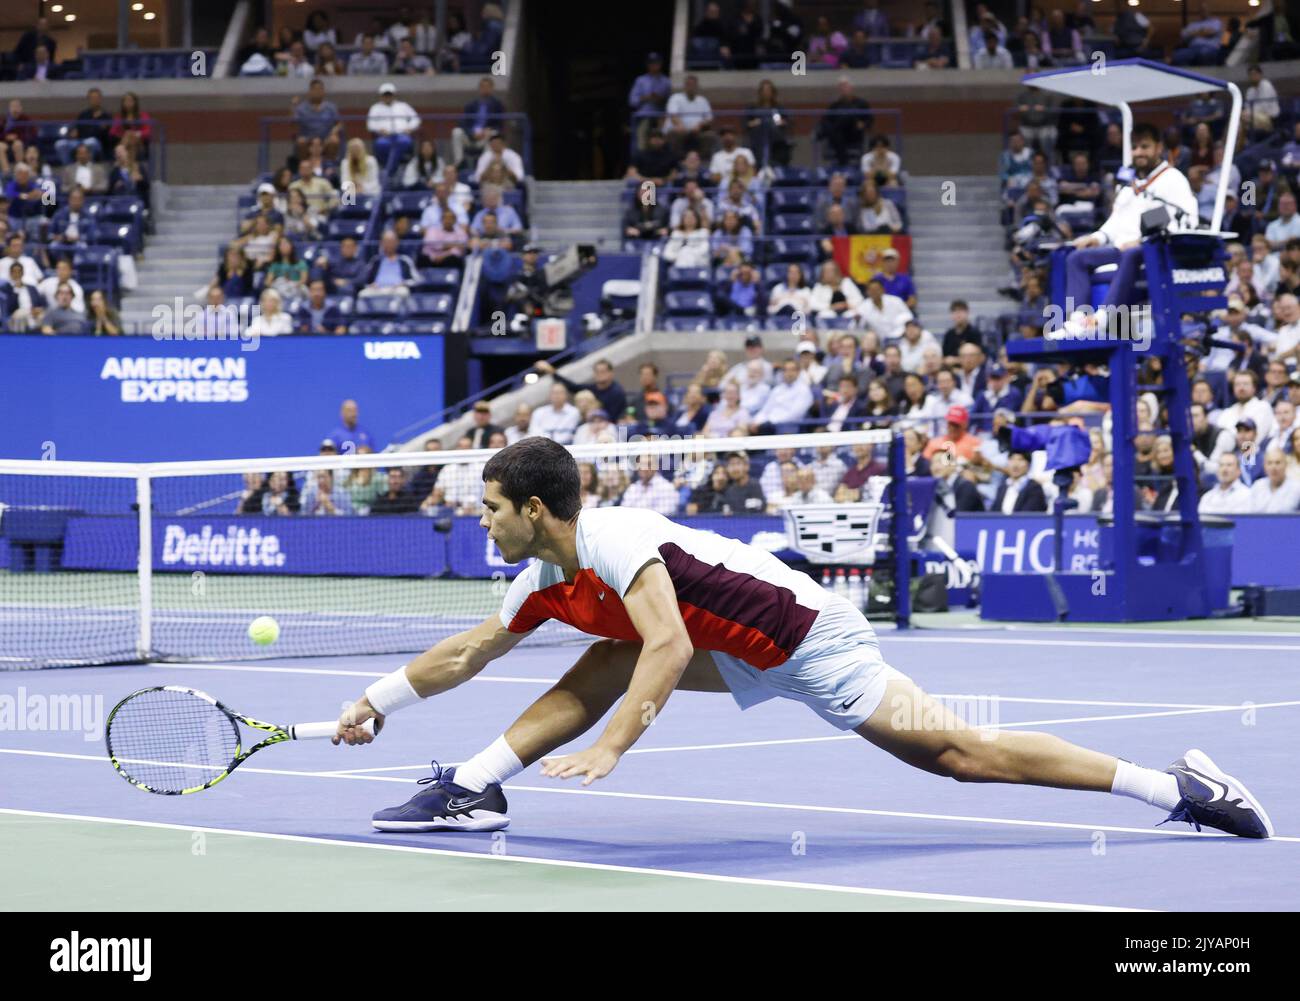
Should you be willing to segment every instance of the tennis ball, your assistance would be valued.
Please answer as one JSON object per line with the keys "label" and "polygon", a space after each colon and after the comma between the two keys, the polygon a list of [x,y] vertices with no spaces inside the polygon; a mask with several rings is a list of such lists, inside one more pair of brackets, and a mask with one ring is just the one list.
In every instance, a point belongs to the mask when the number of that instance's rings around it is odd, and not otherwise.
{"label": "tennis ball", "polygon": [[258,645],[264,646],[272,644],[279,638],[280,628],[276,620],[269,616],[260,616],[252,621],[248,628],[248,635],[251,641]]}

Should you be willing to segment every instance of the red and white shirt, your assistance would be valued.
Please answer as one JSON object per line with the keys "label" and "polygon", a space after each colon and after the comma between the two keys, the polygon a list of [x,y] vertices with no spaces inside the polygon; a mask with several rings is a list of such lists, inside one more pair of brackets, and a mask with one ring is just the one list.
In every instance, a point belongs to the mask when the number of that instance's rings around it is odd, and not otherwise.
{"label": "red and white shirt", "polygon": [[804,573],[795,571],[762,549],[712,533],[682,526],[653,511],[613,507],[582,510],[577,519],[576,537],[579,572],[570,584],[559,566],[536,560],[515,578],[504,600],[500,620],[511,632],[526,633],[552,618],[592,635],[631,641],[642,640],[629,617],[622,600],[641,569],[649,562],[663,562],[675,587],[680,611],[695,649],[726,652],[762,671],[787,661],[832,596]]}

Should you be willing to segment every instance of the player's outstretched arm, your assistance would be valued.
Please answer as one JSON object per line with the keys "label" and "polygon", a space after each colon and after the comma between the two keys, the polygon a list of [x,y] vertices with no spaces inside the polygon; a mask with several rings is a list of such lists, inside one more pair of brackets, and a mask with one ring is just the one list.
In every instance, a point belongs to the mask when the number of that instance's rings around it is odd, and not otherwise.
{"label": "player's outstretched arm", "polygon": [[374,738],[359,727],[368,719],[375,718],[382,724],[384,716],[401,708],[460,685],[477,674],[492,661],[502,656],[515,646],[526,634],[512,632],[504,626],[498,616],[493,615],[475,627],[443,640],[396,671],[368,687],[364,695],[341,715],[334,743],[363,744]]}
{"label": "player's outstretched arm", "polygon": [[582,775],[584,786],[610,773],[620,758],[640,737],[661,711],[695,652],[679,610],[675,588],[663,563],[655,561],[643,568],[623,599],[626,612],[644,641],[627,693],[602,734],[593,746],[582,752],[551,759],[543,759],[543,774],[550,777],[568,778]]}

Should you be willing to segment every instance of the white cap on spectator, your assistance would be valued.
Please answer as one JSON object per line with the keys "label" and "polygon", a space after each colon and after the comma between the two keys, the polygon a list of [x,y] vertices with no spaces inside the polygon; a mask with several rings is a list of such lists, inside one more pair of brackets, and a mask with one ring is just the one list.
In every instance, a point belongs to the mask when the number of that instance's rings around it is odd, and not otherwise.
{"label": "white cap on spectator", "polygon": [[261,183],[257,189],[257,194],[268,193],[274,195],[277,191],[271,183]]}
{"label": "white cap on spectator", "polygon": [[387,94],[394,94],[397,92],[394,84],[390,82],[384,82],[379,88],[378,92],[380,95]]}

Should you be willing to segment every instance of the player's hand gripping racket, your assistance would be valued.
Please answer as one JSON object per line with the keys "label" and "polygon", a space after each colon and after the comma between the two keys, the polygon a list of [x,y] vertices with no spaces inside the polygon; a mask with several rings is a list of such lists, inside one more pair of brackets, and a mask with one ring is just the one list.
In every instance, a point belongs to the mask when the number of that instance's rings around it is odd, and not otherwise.
{"label": "player's hand gripping racket", "polygon": [[[115,769],[127,782],[146,791],[163,795],[180,795],[202,791],[215,785],[256,752],[268,746],[294,740],[327,739],[337,734],[337,721],[301,723],[285,726],[265,722],[234,712],[205,692],[179,686],[150,687],[130,694],[115,706],[107,720],[106,741],[109,757]],[[245,751],[239,724],[270,733],[266,738]],[[374,735],[375,721],[371,718],[361,728]]]}

